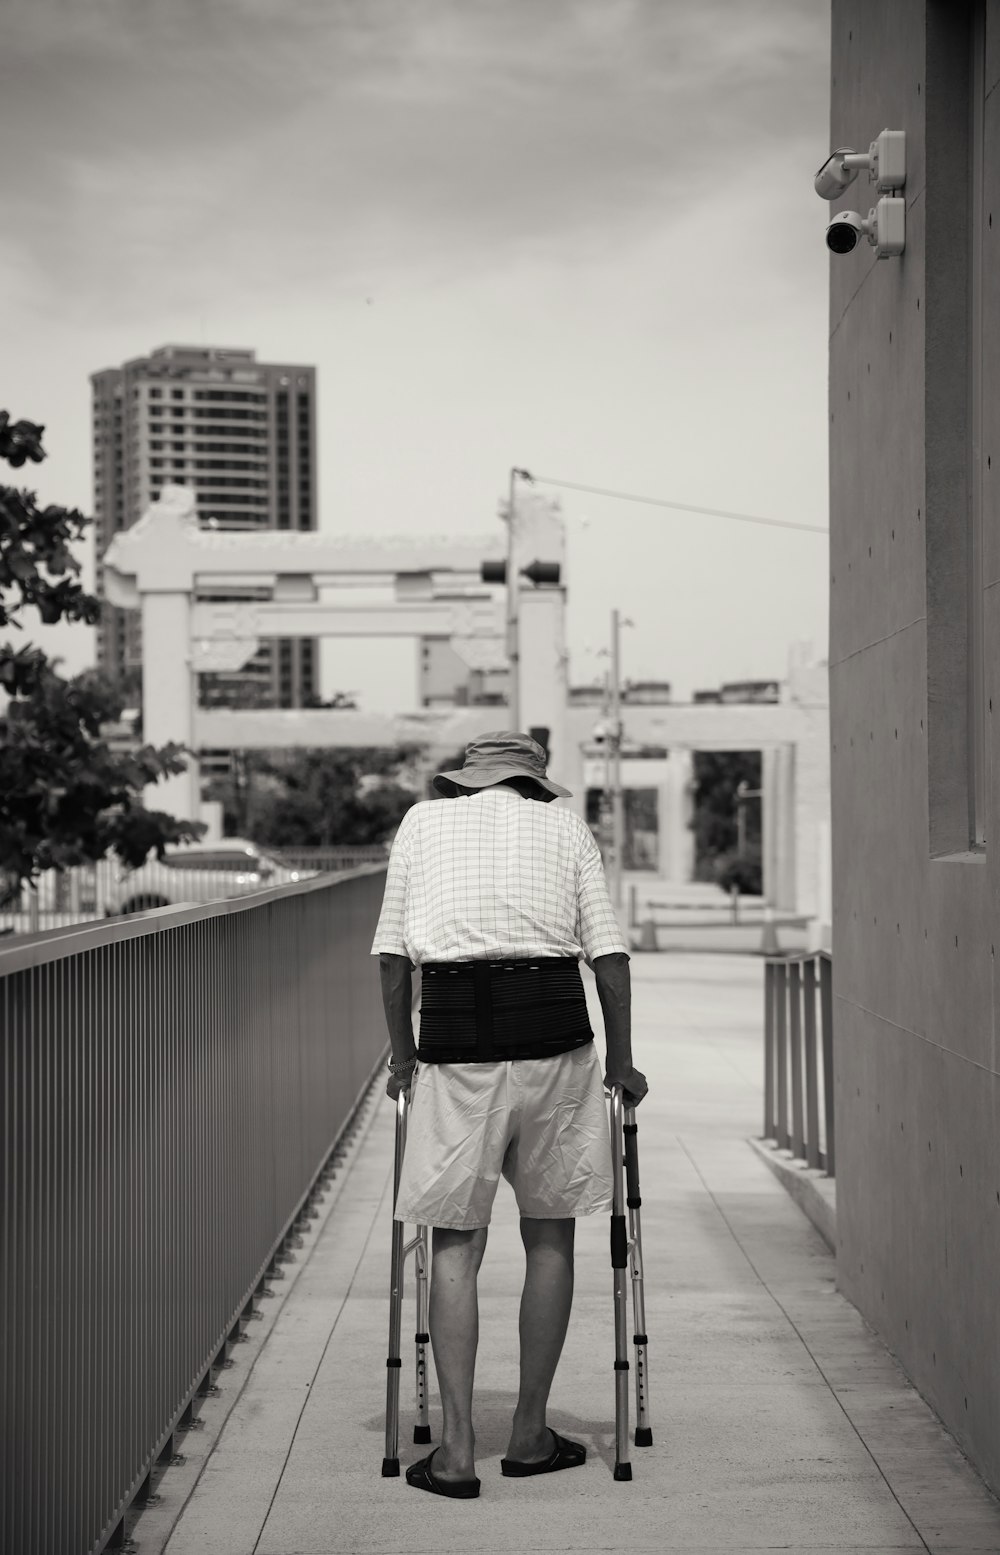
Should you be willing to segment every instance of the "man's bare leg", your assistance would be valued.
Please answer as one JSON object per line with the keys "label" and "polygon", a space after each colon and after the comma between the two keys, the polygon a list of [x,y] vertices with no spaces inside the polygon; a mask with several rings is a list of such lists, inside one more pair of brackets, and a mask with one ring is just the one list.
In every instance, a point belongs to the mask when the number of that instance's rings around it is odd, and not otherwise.
{"label": "man's bare leg", "polygon": [[520,1309],[520,1391],[506,1457],[522,1461],[541,1461],[552,1453],[552,1437],[546,1425],[546,1410],[550,1388],[565,1339],[573,1298],[575,1219],[532,1219],[521,1217],[521,1232],[526,1254],[526,1271]]}
{"label": "man's bare leg", "polygon": [[429,1310],[429,1328],[443,1413],[442,1441],[431,1464],[436,1478],[464,1480],[474,1477],[474,1432],[472,1426],[472,1394],[478,1339],[477,1277],[485,1249],[488,1227],[465,1231],[434,1227]]}

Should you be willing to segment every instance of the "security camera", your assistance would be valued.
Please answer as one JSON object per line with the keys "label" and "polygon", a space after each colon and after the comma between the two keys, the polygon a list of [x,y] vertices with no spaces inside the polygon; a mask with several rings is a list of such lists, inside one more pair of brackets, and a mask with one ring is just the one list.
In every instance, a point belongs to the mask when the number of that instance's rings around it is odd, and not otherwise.
{"label": "security camera", "polygon": [[905,200],[900,196],[884,196],[864,219],[857,212],[847,211],[837,213],[826,229],[826,244],[833,253],[844,254],[854,250],[864,236],[875,249],[878,259],[901,256],[905,247]]}
{"label": "security camera", "polygon": [[885,129],[871,143],[867,152],[858,152],[846,147],[837,148],[818,170],[814,178],[814,189],[822,199],[833,201],[854,181],[860,171],[867,171],[879,194],[897,193],[905,184],[906,176],[905,132]]}
{"label": "security camera", "polygon": [[834,216],[826,230],[826,244],[833,253],[844,254],[853,251],[864,236],[869,235],[869,225],[867,220],[862,218],[857,212],[843,211]]}
{"label": "security camera", "polygon": [[857,177],[859,169],[848,165],[845,158],[857,156],[850,148],[843,147],[835,150],[814,176],[814,187],[817,194],[822,198],[829,201],[836,199]]}
{"label": "security camera", "polygon": [[604,743],[608,738],[610,731],[609,726],[603,722],[598,722],[594,727],[592,733],[592,737],[595,743],[600,744]]}

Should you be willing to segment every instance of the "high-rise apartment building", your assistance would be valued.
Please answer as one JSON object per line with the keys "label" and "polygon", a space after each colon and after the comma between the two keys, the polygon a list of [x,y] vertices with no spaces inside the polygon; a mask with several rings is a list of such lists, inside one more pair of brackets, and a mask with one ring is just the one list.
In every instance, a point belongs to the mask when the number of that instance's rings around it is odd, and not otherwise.
{"label": "high-rise apartment building", "polygon": [[[317,526],[316,470],[315,368],[299,365],[258,363],[252,350],[167,345],[144,356],[92,375],[98,594],[103,595],[102,556],[116,531],[131,526],[168,482],[193,487],[200,524],[211,528],[312,530]],[[231,675],[200,676],[202,699],[220,704],[289,707],[301,705],[318,690],[318,649],[313,639],[280,639],[264,644],[249,666]],[[138,616],[105,603],[97,635],[98,666],[118,679],[141,666],[142,646]],[[225,597],[253,597],[245,590],[231,590]]]}

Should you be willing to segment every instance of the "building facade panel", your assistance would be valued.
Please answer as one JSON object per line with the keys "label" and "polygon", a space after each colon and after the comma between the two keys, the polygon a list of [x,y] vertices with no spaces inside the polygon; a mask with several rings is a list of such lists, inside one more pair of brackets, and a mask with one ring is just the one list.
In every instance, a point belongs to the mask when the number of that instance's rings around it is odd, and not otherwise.
{"label": "building facade panel", "polygon": [[[315,369],[300,364],[260,364],[251,350],[169,345],[121,366],[93,374],[95,493],[99,551],[102,555],[115,531],[134,522],[168,483],[193,486],[201,525],[222,530],[315,529],[317,520],[316,398]],[[248,700],[255,704],[291,707],[305,704],[318,692],[318,664],[314,643],[265,643],[251,665],[238,672],[202,681],[209,702]],[[98,665],[117,680],[138,672],[142,647],[137,615],[106,605],[98,631]],[[102,593],[100,565],[96,588]]]}
{"label": "building facade panel", "polygon": [[[878,260],[867,246],[831,260],[830,385],[833,966],[837,1140],[838,1283],[883,1337],[989,1483],[1000,1489],[1000,1343],[995,1294],[1000,1278],[1000,1089],[995,1022],[998,870],[992,832],[995,725],[991,715],[1000,640],[990,581],[999,533],[987,436],[975,432],[1000,423],[996,368],[1000,324],[984,266],[1000,142],[984,134],[988,104],[977,114],[975,97],[994,68],[1000,0],[967,7],[899,0],[833,0],[831,145],[864,149],[886,127],[907,131],[906,250],[900,258]],[[866,211],[877,197],[863,174],[835,206]],[[977,18],[986,26],[977,64],[974,47]]]}

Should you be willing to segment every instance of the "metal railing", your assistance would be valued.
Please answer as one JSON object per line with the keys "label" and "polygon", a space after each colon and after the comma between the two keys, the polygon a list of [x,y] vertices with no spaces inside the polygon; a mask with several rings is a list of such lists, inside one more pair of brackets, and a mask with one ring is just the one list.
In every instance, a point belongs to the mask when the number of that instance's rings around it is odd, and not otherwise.
{"label": "metal railing", "polygon": [[273,850],[289,868],[324,872],[334,872],[370,863],[386,863],[390,848],[385,844],[364,845],[344,845],[310,848],[282,848]]}
{"label": "metal railing", "polygon": [[94,863],[66,869],[45,871],[34,886],[16,883],[0,871],[0,943],[5,936],[38,932],[101,919],[113,910],[120,868],[112,859],[103,859]]}
{"label": "metal railing", "polygon": [[[0,939],[99,921],[105,918],[166,905],[200,903],[259,892],[266,881],[252,864],[241,872],[239,860],[234,854],[229,858],[206,842],[193,851],[196,856],[186,859],[172,852],[162,864],[151,857],[138,871],[131,871],[111,856],[83,865],[44,871],[33,885],[11,882],[0,871]],[[365,864],[385,864],[389,848],[377,844],[307,849],[267,850],[262,866],[266,872],[275,861],[303,874],[342,872]]]}
{"label": "metal railing", "polygon": [[778,1149],[789,1149],[793,1157],[835,1176],[835,1156],[832,991],[832,958],[823,950],[765,959],[764,1026],[764,1139],[776,1141]]}
{"label": "metal railing", "polygon": [[193,908],[169,908],[11,944],[0,952],[0,1388],[4,1418],[0,1454],[0,1549],[21,1555],[85,1555],[122,1542],[127,1508],[148,1493],[154,1471],[205,1391],[322,1174],[386,1046],[378,982],[369,953],[384,883],[384,868],[375,867]]}

